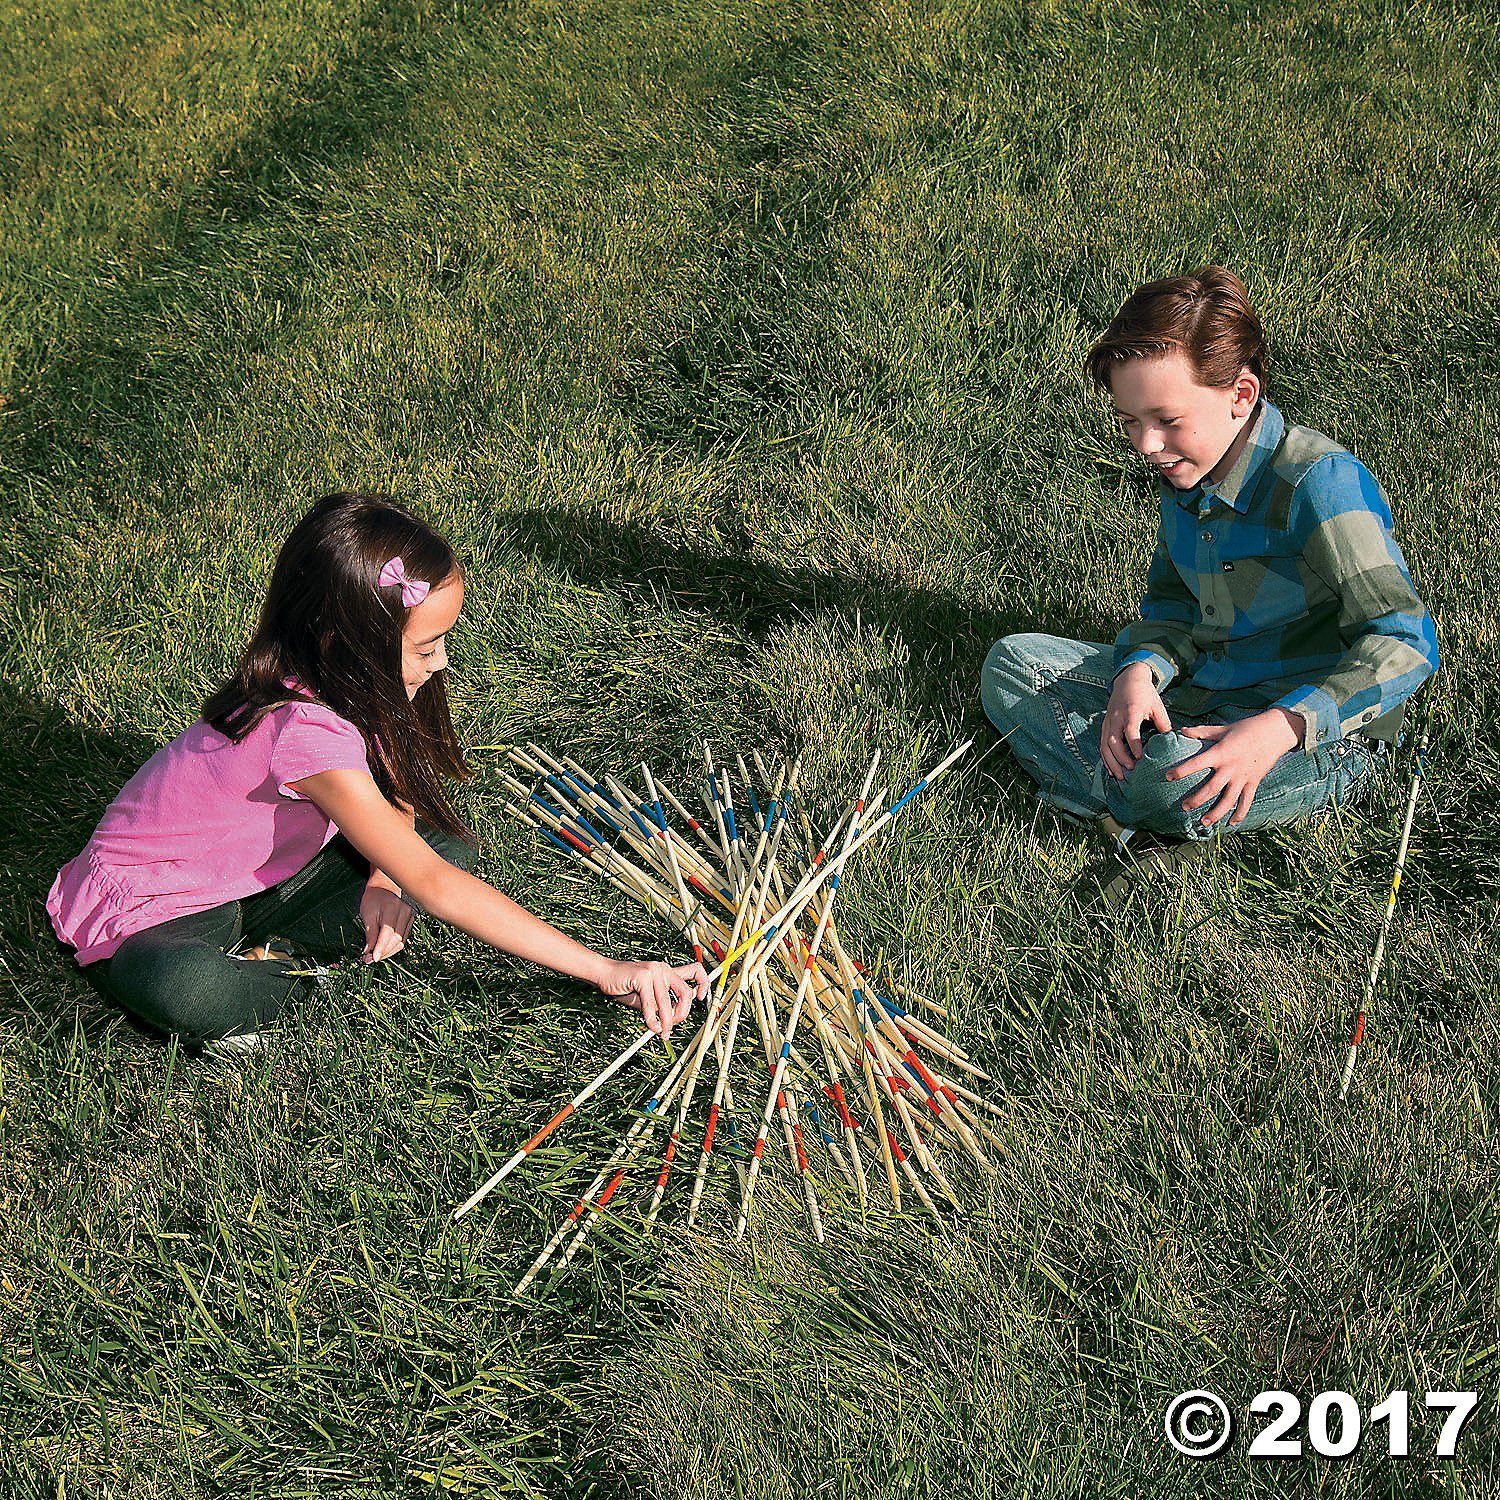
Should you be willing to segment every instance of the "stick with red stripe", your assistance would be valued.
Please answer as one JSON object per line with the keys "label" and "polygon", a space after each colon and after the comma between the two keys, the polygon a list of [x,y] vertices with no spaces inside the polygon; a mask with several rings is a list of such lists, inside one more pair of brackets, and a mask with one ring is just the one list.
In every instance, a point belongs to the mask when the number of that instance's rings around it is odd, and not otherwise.
{"label": "stick with red stripe", "polygon": [[647,1030],[623,1051],[605,1070],[566,1104],[538,1131],[453,1213],[454,1220],[460,1219],[479,1203],[582,1105],[648,1044],[657,1037],[657,1033]]}
{"label": "stick with red stripe", "polygon": [[[528,1156],[638,1053],[656,1037],[657,1033],[647,1029],[589,1084],[577,1094],[522,1146],[467,1200],[454,1211],[454,1220],[461,1218],[487,1196],[500,1182],[520,1165]],[[710,985],[722,975],[727,965],[722,964],[710,973]],[[700,1039],[706,1040],[713,1030],[713,1022],[709,1021],[700,1032]],[[699,1057],[702,1053],[690,1046],[687,1056]]]}
{"label": "stick with red stripe", "polygon": [[[847,1018],[831,1008],[823,1018],[821,1006],[815,1009],[815,1024],[820,1024],[819,1037],[847,1062],[852,1057],[851,1071],[860,1070],[865,1085],[869,1118],[893,1206],[900,1209],[901,1191],[894,1157],[889,1147],[884,1117],[868,1052],[850,1042]],[[863,1167],[854,1132],[855,1126],[845,1102],[841,1102],[841,1119],[859,1167],[860,1181],[864,1181]],[[802,820],[808,845],[806,862],[811,863],[813,836],[804,814]],[[780,894],[782,883],[778,876],[776,883]],[[840,1028],[836,1033],[833,1027],[835,1020]],[[790,962],[783,952],[783,962]]]}
{"label": "stick with red stripe", "polygon": [[[705,1184],[719,1109],[723,1101],[740,1017],[751,977],[751,964],[755,956],[753,943],[748,946],[741,940],[734,943],[722,965],[727,968],[733,958],[745,956],[739,971],[725,1048],[716,1077],[708,1124],[691,1192],[687,1222],[690,1227],[695,1223]],[[768,826],[762,830],[752,859],[749,879],[740,897],[733,937],[738,937],[745,927],[759,925],[770,887],[769,878],[759,879],[763,861],[767,868],[774,868],[777,847],[787,820],[773,815]],[[795,762],[788,774],[786,790],[790,796],[801,769]]]}
{"label": "stick with red stripe", "polygon": [[[933,785],[973,745],[971,739],[955,749],[894,803],[871,822],[831,860],[806,872],[791,894],[749,942],[757,943],[776,934],[789,917],[795,922],[799,913],[808,906],[821,887],[838,874],[851,857],[884,832],[910,803]],[[758,967],[766,966],[774,955],[774,947],[768,946],[754,961]]]}
{"label": "stick with red stripe", "polygon": [[[682,1129],[691,1104],[707,1047],[707,1037],[697,1047],[697,1057],[684,1081],[681,1100],[669,1139],[666,1158],[660,1171],[646,1221],[650,1226],[658,1214],[680,1140]],[[666,851],[685,914],[689,911],[686,888],[674,846],[668,840]],[[652,800],[660,806],[656,784],[647,766],[641,768]],[[718,1043],[718,1027],[713,1027],[713,1034],[721,1070],[727,1072],[725,1045]],[[701,962],[703,949],[689,916],[687,930],[694,945],[695,957]],[[780,793],[781,785],[779,780],[772,797]],[[728,1097],[727,1079],[724,1096]]]}
{"label": "stick with red stripe", "polygon": [[[839,880],[835,874],[827,892],[815,931],[804,962],[801,978],[776,1061],[770,1093],[764,1109],[742,1199],[735,1234],[736,1241],[743,1239],[770,1120],[780,1097],[792,1043],[813,977],[813,964],[827,929]],[[849,820],[840,852],[840,860],[859,836],[860,822],[878,765],[878,753],[870,762],[862,789],[854,805],[853,814]]]}
{"label": "stick with red stripe", "polygon": [[1345,1100],[1350,1089],[1359,1048],[1363,1037],[1367,1012],[1372,1000],[1385,949],[1404,869],[1429,739],[1425,732],[1417,747],[1415,768],[1409,794],[1396,864],[1381,929],[1368,974],[1363,997],[1356,1017],[1340,1086],[1340,1098]]}
{"label": "stick with red stripe", "polygon": [[[675,1077],[685,1063],[685,1053],[663,1081],[657,1096],[617,1145],[609,1160],[544,1247],[513,1291],[511,1296],[520,1296],[531,1284],[567,1236],[587,1213],[589,1217],[578,1229],[580,1240],[617,1189],[627,1169],[644,1145],[641,1136],[658,1122],[657,1112],[675,1096]],[[607,1179],[610,1184],[603,1195],[597,1198]],[[610,1171],[620,1163],[611,1180]]]}

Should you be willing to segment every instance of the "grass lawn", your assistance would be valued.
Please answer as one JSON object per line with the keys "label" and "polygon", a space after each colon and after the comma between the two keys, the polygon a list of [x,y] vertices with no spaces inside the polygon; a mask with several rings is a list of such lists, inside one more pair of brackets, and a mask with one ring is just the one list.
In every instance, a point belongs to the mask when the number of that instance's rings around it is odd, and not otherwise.
{"label": "grass lawn", "polygon": [[[886,1],[637,0],[11,0],[0,20],[0,505],[0,778],[0,1495],[20,1497],[555,1495],[686,1497],[1492,1495],[1500,1485],[1499,1072],[1500,686],[1493,492],[1500,465],[1500,42],[1480,5]],[[981,726],[976,672],[992,639],[1021,627],[1111,639],[1137,602],[1154,521],[1148,488],[1079,375],[1080,356],[1134,284],[1211,258],[1241,271],[1275,340],[1269,393],[1288,415],[1353,447],[1381,477],[1445,655],[1426,705],[1434,746],[1387,967],[1351,1100],[1337,1101],[1338,1070],[1395,858],[1407,760],[1369,816],[1232,842],[1103,923],[1068,900],[1089,844],[1038,808],[1001,751],[943,783],[846,887],[847,924],[859,947],[908,959],[996,1079],[1006,1157],[961,1224],[840,1210],[822,1247],[773,1188],[751,1243],[733,1248],[722,1187],[706,1233],[634,1234],[631,1204],[544,1296],[516,1305],[506,1293],[625,1121],[639,1070],[457,1227],[448,1211],[634,1033],[628,1016],[446,930],[375,970],[343,973],[253,1060],[229,1067],[143,1039],[98,1003],[51,938],[41,899],[129,773],[193,717],[246,638],[282,535],[326,489],[385,488],[418,505],[459,544],[470,574],[450,685],[468,745],[532,738],[598,766],[691,781],[700,741],[807,754],[813,808],[838,806],[878,747],[897,783]],[[1413,1392],[1412,1458],[1388,1459],[1384,1426],[1350,1459],[1187,1461],[1162,1436],[1166,1401],[1203,1385],[1243,1411],[1259,1390]],[[646,955],[671,937],[503,813],[498,753],[476,748],[463,806],[482,838],[486,876],[597,946]],[[1481,1408],[1445,1463],[1422,1392],[1478,1390]]]}

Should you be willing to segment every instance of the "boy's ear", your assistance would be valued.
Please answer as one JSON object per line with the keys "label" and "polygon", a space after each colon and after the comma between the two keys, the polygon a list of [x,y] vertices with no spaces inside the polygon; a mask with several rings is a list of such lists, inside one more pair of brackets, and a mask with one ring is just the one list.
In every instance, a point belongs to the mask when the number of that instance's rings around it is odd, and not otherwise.
{"label": "boy's ear", "polygon": [[1261,381],[1248,367],[1242,367],[1233,389],[1233,401],[1232,412],[1236,419],[1244,418],[1252,412],[1261,394]]}

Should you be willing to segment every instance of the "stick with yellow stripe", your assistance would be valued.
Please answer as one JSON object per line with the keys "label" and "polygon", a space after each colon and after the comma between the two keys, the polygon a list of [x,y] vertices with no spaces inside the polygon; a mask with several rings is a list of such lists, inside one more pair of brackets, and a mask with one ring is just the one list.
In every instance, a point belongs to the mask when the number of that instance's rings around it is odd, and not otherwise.
{"label": "stick with yellow stripe", "polygon": [[1428,735],[1424,733],[1417,748],[1415,768],[1409,794],[1395,869],[1380,933],[1371,963],[1361,1004],[1356,1017],[1340,1086],[1340,1099],[1347,1098],[1364,1032],[1367,1011],[1371,1003],[1383,957],[1405,865],[1418,795],[1423,773],[1425,756],[1428,746]]}

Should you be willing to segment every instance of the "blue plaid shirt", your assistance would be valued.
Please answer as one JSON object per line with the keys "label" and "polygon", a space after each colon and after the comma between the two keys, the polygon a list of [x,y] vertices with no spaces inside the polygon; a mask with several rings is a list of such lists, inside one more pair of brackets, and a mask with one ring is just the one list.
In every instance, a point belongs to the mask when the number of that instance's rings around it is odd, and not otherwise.
{"label": "blue plaid shirt", "polygon": [[1121,631],[1115,646],[1115,672],[1136,661],[1148,662],[1159,690],[1171,688],[1169,707],[1186,716],[1239,718],[1277,705],[1304,717],[1306,752],[1356,732],[1391,741],[1398,737],[1406,700],[1439,665],[1435,628],[1392,533],[1392,512],[1376,480],[1359,460],[1319,433],[1286,424],[1277,408],[1264,401],[1243,449],[1224,479],[1183,492],[1160,483],[1160,529],[1138,621]]}

